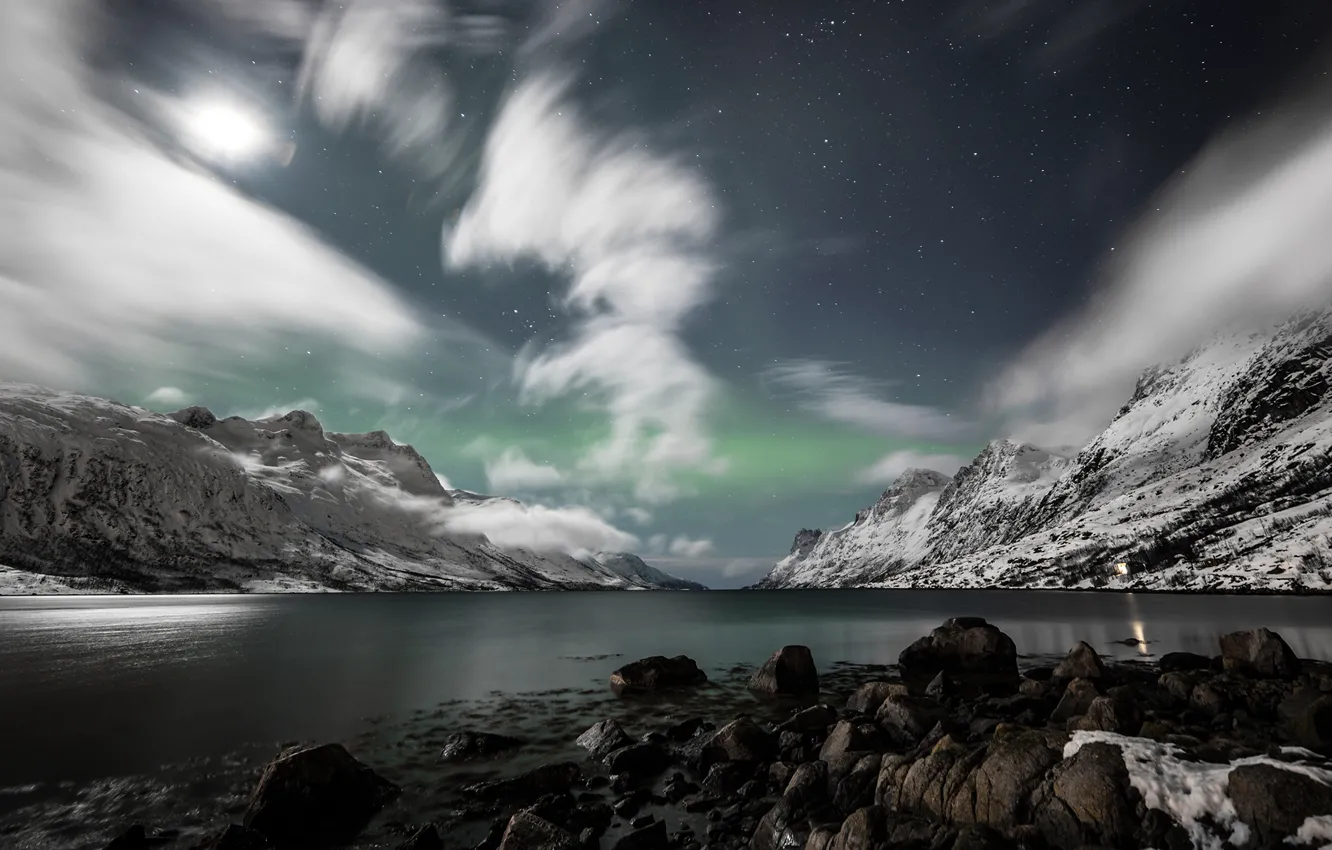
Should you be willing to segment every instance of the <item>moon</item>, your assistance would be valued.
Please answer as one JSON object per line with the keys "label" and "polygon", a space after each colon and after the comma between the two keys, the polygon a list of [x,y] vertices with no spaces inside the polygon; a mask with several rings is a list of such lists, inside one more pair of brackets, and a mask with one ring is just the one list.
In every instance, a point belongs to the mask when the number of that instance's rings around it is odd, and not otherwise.
{"label": "moon", "polygon": [[204,154],[213,158],[230,161],[238,161],[256,157],[267,151],[272,145],[271,134],[257,115],[235,104],[221,101],[205,101],[190,110],[187,119],[187,129],[194,145]]}

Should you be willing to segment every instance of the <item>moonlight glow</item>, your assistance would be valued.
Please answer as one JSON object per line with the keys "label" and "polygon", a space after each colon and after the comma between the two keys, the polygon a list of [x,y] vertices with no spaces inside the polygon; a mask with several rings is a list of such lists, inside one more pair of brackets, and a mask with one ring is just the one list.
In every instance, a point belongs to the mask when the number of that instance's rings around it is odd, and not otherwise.
{"label": "moonlight glow", "polygon": [[196,146],[207,155],[218,158],[236,160],[256,156],[268,146],[269,138],[266,129],[256,116],[234,105],[221,102],[204,103],[188,114],[188,129]]}

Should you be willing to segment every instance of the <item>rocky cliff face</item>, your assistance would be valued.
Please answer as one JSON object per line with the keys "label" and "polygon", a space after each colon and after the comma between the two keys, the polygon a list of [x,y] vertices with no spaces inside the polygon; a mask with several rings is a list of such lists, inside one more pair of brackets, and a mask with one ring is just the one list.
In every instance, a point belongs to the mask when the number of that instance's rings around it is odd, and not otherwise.
{"label": "rocky cliff face", "polygon": [[1072,458],[1005,440],[996,441],[940,488],[921,488],[922,472],[908,473],[848,527],[824,534],[815,544],[780,561],[759,586],[1090,587],[1265,590],[1290,591],[1332,589],[1332,399],[1327,398],[1332,361],[1332,314],[1308,314],[1292,320],[1271,333],[1221,337],[1174,365],[1148,370],[1114,420]]}
{"label": "rocky cliff face", "polygon": [[483,535],[448,532],[450,511],[483,510],[491,498],[446,490],[425,459],[410,446],[398,445],[385,433],[349,434],[326,432],[315,416],[303,411],[253,422],[237,417],[219,419],[205,408],[189,408],[166,416],[100,399],[24,385],[0,384],[0,563],[9,568],[0,577],[0,592],[49,584],[24,573],[60,577],[76,584],[146,591],[328,589],[359,590],[599,588],[646,588],[687,585],[625,554],[574,554],[500,549]]}

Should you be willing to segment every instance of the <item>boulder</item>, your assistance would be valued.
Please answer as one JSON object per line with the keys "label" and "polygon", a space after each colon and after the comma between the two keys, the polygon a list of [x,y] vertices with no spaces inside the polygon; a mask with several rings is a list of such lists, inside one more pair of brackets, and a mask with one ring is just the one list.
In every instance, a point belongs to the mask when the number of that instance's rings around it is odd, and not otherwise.
{"label": "boulder", "polygon": [[530,812],[522,811],[511,816],[498,845],[498,850],[579,850],[578,841],[573,835],[554,824]]}
{"label": "boulder", "polygon": [[932,675],[942,670],[951,673],[985,674],[1017,677],[1017,654],[1014,642],[996,627],[979,618],[953,618],[904,649],[899,656],[899,665],[904,672],[913,675]]}
{"label": "boulder", "polygon": [[796,770],[778,802],[762,816],[752,834],[749,846],[752,850],[787,850],[804,846],[813,829],[808,816],[827,800],[827,765],[821,761],[813,761],[802,765]]}
{"label": "boulder", "polygon": [[832,801],[834,808],[843,815],[848,814],[873,803],[875,789],[882,758],[880,754],[869,754],[860,757],[849,771],[837,781],[833,788]]}
{"label": "boulder", "polygon": [[1074,679],[1068,683],[1060,700],[1049,717],[1051,721],[1057,723],[1063,723],[1076,716],[1085,714],[1095,699],[1100,696],[1095,686],[1091,681],[1084,679]]}
{"label": "boulder", "polygon": [[1187,652],[1171,652],[1161,656],[1158,665],[1159,670],[1163,673],[1198,671],[1206,671],[1210,669],[1212,664],[1212,659],[1206,656]]}
{"label": "boulder", "polygon": [[1096,680],[1106,677],[1106,668],[1093,647],[1085,642],[1080,642],[1071,649],[1063,660],[1056,666],[1053,674],[1054,678],[1065,680],[1078,679]]}
{"label": "boulder", "polygon": [[443,844],[434,823],[427,823],[415,831],[407,840],[398,846],[395,850],[443,850]]}
{"label": "boulder", "polygon": [[864,751],[872,748],[873,737],[868,730],[863,728],[863,724],[858,724],[848,719],[837,722],[825,740],[818,754],[819,760],[826,762],[833,758],[851,752]]}
{"label": "boulder", "polygon": [[907,686],[901,682],[871,681],[861,685],[847,701],[846,707],[851,710],[870,715],[874,715],[883,702],[891,695],[899,695],[906,696],[909,692]]}
{"label": "boulder", "polygon": [[685,655],[675,657],[653,656],[629,663],[613,672],[610,678],[610,685],[613,692],[620,696],[647,693],[696,685],[706,682],[707,678],[694,661]]}
{"label": "boulder", "polygon": [[823,824],[814,827],[804,845],[804,850],[830,850],[830,846],[840,831],[840,825]]}
{"label": "boulder", "polygon": [[1083,716],[1074,718],[1069,725],[1070,731],[1084,730],[1113,732],[1130,736],[1136,736],[1143,725],[1141,712],[1131,698],[1123,694],[1117,694],[1098,697],[1094,699]]}
{"label": "boulder", "polygon": [[400,794],[400,789],[351,756],[339,743],[285,751],[266,766],[252,795],[244,819],[244,825],[278,844],[335,844],[351,842],[377,812]]}
{"label": "boulder", "polygon": [[1178,703],[1188,703],[1193,690],[1199,683],[1199,679],[1196,674],[1185,671],[1174,670],[1162,674],[1158,680],[1158,684],[1165,693],[1174,701]]}
{"label": "boulder", "polygon": [[875,721],[889,736],[898,745],[914,745],[924,738],[935,725],[945,717],[945,713],[939,705],[932,700],[906,696],[894,696],[884,701],[875,715]]}
{"label": "boulder", "polygon": [[826,705],[816,705],[798,711],[785,721],[778,725],[779,730],[799,733],[810,732],[825,733],[829,726],[837,722],[838,718],[836,710]]}
{"label": "boulder", "polygon": [[699,717],[693,717],[675,724],[667,728],[665,734],[671,741],[684,742],[693,738],[701,732],[711,730],[716,727]]}
{"label": "boulder", "polygon": [[1027,804],[1032,793],[1052,767],[1061,760],[1061,753],[1050,747],[1045,736],[1037,732],[1023,730],[994,739],[974,775],[974,821],[1005,832],[1019,824],[1031,822]]}
{"label": "boulder", "polygon": [[1251,630],[1235,632],[1223,636],[1219,639],[1223,666],[1226,671],[1261,677],[1280,678],[1294,678],[1300,671],[1300,662],[1286,643],[1279,635],[1265,628],[1259,628]]}
{"label": "boulder", "polygon": [[1312,688],[1306,688],[1296,691],[1282,701],[1278,709],[1284,731],[1291,741],[1303,747],[1319,750],[1332,749],[1332,696]]}
{"label": "boulder", "polygon": [[1257,834],[1259,847],[1280,847],[1286,838],[1294,835],[1308,818],[1332,815],[1332,788],[1306,774],[1268,764],[1239,765],[1230,771],[1227,793],[1234,805],[1237,816]]}
{"label": "boulder", "polygon": [[873,805],[856,810],[847,817],[829,846],[829,850],[872,850],[887,839],[886,828],[886,816],[884,811]]}
{"label": "boulder", "polygon": [[575,741],[577,745],[589,751],[592,757],[602,759],[614,751],[630,745],[634,742],[617,721],[610,719],[600,721],[582,733]]}
{"label": "boulder", "polygon": [[659,774],[669,766],[672,760],[670,754],[656,743],[634,743],[611,752],[604,760],[607,767],[612,774],[626,774],[637,777],[645,777]]}
{"label": "boulder", "polygon": [[[221,832],[207,839],[201,844],[195,846],[195,850],[271,850],[273,844],[261,833],[237,824],[230,824]],[[403,845],[404,850],[428,850],[428,848],[416,848]]]}
{"label": "boulder", "polygon": [[1132,786],[1119,748],[1111,744],[1098,742],[1083,745],[1074,755],[1056,764],[1049,777],[1035,792],[1032,799],[1034,823],[1050,844],[1062,848],[1075,848],[1087,845],[1118,847],[1137,847],[1136,838],[1139,822],[1135,808],[1141,797]]}
{"label": "boulder", "polygon": [[522,740],[513,737],[485,732],[465,731],[452,734],[446,739],[441,752],[441,761],[466,761],[489,757],[522,745]]}
{"label": "boulder", "polygon": [[570,762],[560,762],[541,766],[515,777],[473,784],[463,787],[462,792],[466,795],[482,799],[522,804],[530,803],[547,794],[566,792],[580,778],[581,770],[577,764]]}
{"label": "boulder", "polygon": [[708,746],[708,750],[713,756],[713,761],[749,762],[754,763],[771,761],[777,754],[776,741],[748,717],[741,717],[724,726],[714,733]]}
{"label": "boulder", "polygon": [[767,695],[785,695],[794,696],[817,695],[820,689],[819,680],[810,649],[801,645],[788,645],[775,652],[750,679],[748,686],[750,690]]}

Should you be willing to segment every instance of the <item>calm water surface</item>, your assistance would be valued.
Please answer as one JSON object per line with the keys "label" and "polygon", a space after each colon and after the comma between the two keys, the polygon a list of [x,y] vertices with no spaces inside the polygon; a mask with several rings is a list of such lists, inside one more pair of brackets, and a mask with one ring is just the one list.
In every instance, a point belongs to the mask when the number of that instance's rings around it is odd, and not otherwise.
{"label": "calm water surface", "polygon": [[[784,643],[810,645],[817,662],[893,663],[902,648],[950,615],[983,615],[1013,637],[1021,654],[1058,654],[1083,638],[1105,653],[1126,657],[1184,649],[1214,655],[1218,633],[1260,625],[1277,629],[1300,656],[1332,660],[1332,599],[959,591],[709,592],[14,598],[0,600],[0,787],[121,775],[253,744],[296,739],[345,739],[363,729],[367,718],[423,711],[450,700],[481,700],[496,693],[602,688],[610,671],[624,661],[651,654],[688,654],[714,677],[736,663],[757,663]],[[1144,651],[1114,643],[1130,636],[1151,641]]]}

